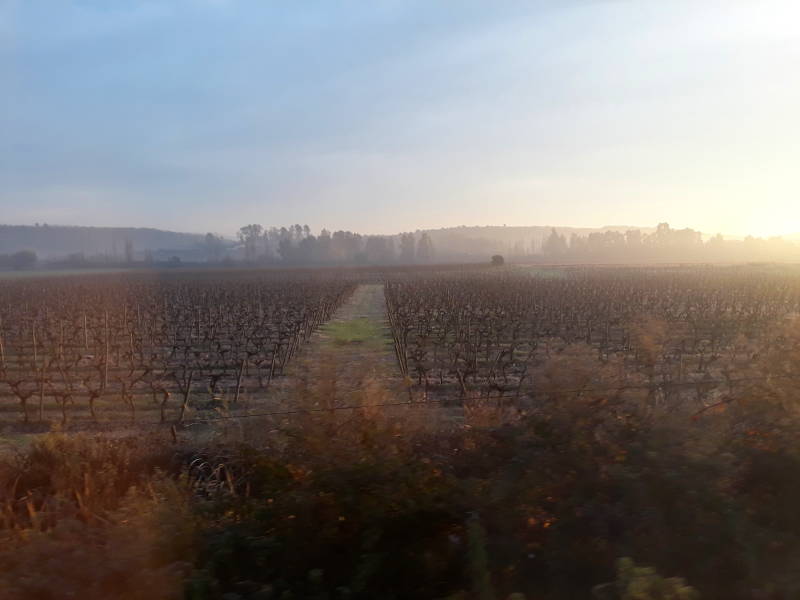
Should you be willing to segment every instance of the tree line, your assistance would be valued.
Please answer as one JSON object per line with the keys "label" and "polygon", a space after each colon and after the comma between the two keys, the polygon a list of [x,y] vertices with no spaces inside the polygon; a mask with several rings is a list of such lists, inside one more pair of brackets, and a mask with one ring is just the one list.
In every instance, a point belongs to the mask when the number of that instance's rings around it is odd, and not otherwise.
{"label": "tree line", "polygon": [[38,260],[37,254],[35,252],[28,250],[23,250],[10,254],[0,254],[0,268],[9,268],[17,270],[29,268],[35,266]]}
{"label": "tree line", "polygon": [[671,228],[668,223],[660,223],[652,233],[644,233],[639,230],[593,232],[583,236],[573,233],[568,238],[553,228],[550,233],[542,242],[538,255],[548,259],[593,261],[602,260],[611,262],[653,260],[691,261],[748,260],[784,258],[797,254],[797,246],[778,237],[766,239],[749,236],[741,240],[729,240],[718,234],[704,241],[701,232],[689,228],[679,229]]}
{"label": "tree line", "polygon": [[[219,265],[249,264],[254,265],[272,264],[290,266],[383,264],[421,264],[457,262],[488,262],[493,255],[499,261],[524,262],[550,261],[619,263],[642,262],[736,262],[800,260],[800,245],[775,237],[766,239],[749,236],[743,239],[727,239],[719,234],[709,238],[692,228],[674,229],[667,223],[660,223],[655,229],[611,229],[583,232],[568,228],[515,227],[503,228],[453,228],[445,230],[406,232],[395,235],[365,235],[345,230],[312,232],[309,226],[297,224],[284,227],[265,227],[259,224],[249,224],[239,228],[234,240],[212,233],[196,235],[187,246],[184,233],[175,247],[149,245],[154,240],[137,241],[138,230],[119,230],[119,239],[112,236],[110,250],[38,255],[40,248],[36,245],[15,247],[6,240],[4,253],[0,255],[0,269],[28,269],[45,262],[51,268],[132,267],[155,264],[173,265],[207,263]],[[59,228],[29,228],[43,234]]]}
{"label": "tree line", "polygon": [[312,234],[309,226],[296,224],[288,227],[275,227],[265,228],[259,224],[249,224],[240,228],[237,234],[239,245],[226,251],[225,239],[210,233],[206,235],[206,245],[209,261],[219,261],[232,254],[248,263],[281,263],[295,265],[322,264],[350,264],[431,263],[435,258],[435,252],[430,236],[426,233],[416,234],[408,232],[395,236],[364,235],[340,230],[332,232],[323,228],[318,235]]}

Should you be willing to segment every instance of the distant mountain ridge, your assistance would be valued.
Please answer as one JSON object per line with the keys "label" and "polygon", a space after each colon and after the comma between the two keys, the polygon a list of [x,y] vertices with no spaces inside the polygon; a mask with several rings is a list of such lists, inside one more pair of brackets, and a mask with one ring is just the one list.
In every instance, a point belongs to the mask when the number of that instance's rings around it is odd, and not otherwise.
{"label": "distant mountain ridge", "polygon": [[123,256],[127,242],[131,243],[136,254],[146,250],[155,251],[186,251],[195,249],[204,241],[204,235],[200,234],[166,231],[152,228],[101,227],[48,225],[0,225],[0,254],[12,253],[22,250],[33,250],[42,258],[59,257],[79,253],[89,256],[105,255],[110,256]]}

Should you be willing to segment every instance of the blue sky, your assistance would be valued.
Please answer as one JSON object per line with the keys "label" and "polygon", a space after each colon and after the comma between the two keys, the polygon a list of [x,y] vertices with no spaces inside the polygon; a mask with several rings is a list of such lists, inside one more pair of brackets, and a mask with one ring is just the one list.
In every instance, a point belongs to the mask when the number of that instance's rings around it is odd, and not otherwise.
{"label": "blue sky", "polygon": [[708,232],[779,234],[800,231],[800,9],[794,1],[684,1],[418,2],[282,2],[222,0],[84,1],[0,0],[0,222],[152,226],[181,230],[231,234],[242,224],[282,225],[296,222],[375,233],[468,224],[601,226],[615,224],[694,226]]}

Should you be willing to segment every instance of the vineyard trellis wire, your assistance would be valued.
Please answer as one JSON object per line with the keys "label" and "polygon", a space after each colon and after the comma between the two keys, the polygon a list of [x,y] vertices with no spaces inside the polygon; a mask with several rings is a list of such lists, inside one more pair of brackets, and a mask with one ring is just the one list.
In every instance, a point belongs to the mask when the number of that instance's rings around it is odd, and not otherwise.
{"label": "vineyard trellis wire", "polygon": [[[400,373],[424,391],[425,401],[523,398],[637,389],[670,395],[693,389],[696,406],[704,407],[718,401],[718,387],[759,381],[760,369],[777,379],[792,371],[779,359],[797,343],[787,336],[787,320],[800,314],[800,279],[791,270],[697,269],[572,269],[566,277],[544,278],[509,272],[412,270],[390,272],[383,277],[388,321]],[[142,421],[140,413],[159,411],[161,423],[185,420],[190,403],[210,409],[233,405],[268,388],[315,329],[332,315],[364,276],[342,277],[302,271],[280,273],[211,271],[160,276],[97,276],[58,280],[15,281],[0,286],[0,393],[17,404],[2,407],[6,414],[18,411],[25,423],[55,407],[63,422],[81,406],[95,422],[102,410],[130,412],[130,421]],[[561,361],[560,368],[547,370],[550,363]],[[572,355],[569,348],[589,349]]]}
{"label": "vineyard trellis wire", "polygon": [[[0,286],[0,389],[5,388],[7,398],[16,399],[24,422],[29,422],[37,411],[39,421],[43,421],[46,404],[55,404],[64,423],[78,399],[86,400],[84,407],[92,421],[97,420],[101,405],[113,412],[126,409],[135,421],[139,410],[157,408],[166,422],[170,413],[185,414],[190,397],[204,395],[208,404],[226,399],[238,404],[242,395],[266,390],[275,378],[284,374],[287,364],[316,329],[329,318],[356,287],[352,278],[334,278],[299,272],[275,274],[247,271],[227,273],[188,273],[165,276],[91,276],[54,280],[14,281]],[[142,397],[152,399],[151,406],[141,406]]]}
{"label": "vineyard trellis wire", "polygon": [[[329,413],[338,411],[398,407],[431,407],[448,402],[440,399],[430,399],[418,401],[406,401],[311,408],[307,407],[298,409],[249,413],[245,414],[227,414],[196,419],[188,422],[178,423],[166,423],[161,421],[139,422],[136,426],[173,426],[178,425],[185,427],[218,422],[231,421],[250,418],[257,418],[298,415],[317,413]],[[590,392],[617,392],[629,390],[654,389],[668,385],[682,386],[694,384],[688,382],[667,384],[650,384],[550,390],[546,391],[549,396],[575,395]],[[752,377],[733,380],[718,380],[701,382],[710,385],[722,385],[748,383],[768,382],[774,379],[800,380],[800,374],[793,375],[780,375],[765,377]],[[515,397],[508,395],[482,395],[459,399],[465,401],[502,400],[509,400]],[[711,406],[707,406],[698,413],[715,406],[725,402],[721,402]]]}
{"label": "vineyard trellis wire", "polygon": [[[790,353],[798,341],[789,337],[800,313],[800,277],[790,268],[767,271],[750,268],[695,267],[676,269],[640,268],[574,268],[562,277],[525,276],[524,272],[442,273],[394,275],[386,280],[385,293],[393,344],[401,372],[432,396],[456,394],[464,399],[474,393],[522,395],[549,387],[555,390],[577,376],[580,390],[610,382],[619,387],[658,390],[673,394],[676,390],[695,388],[695,400],[702,406],[717,379],[729,385],[764,372],[780,374],[781,355]],[[792,370],[783,364],[783,373]]]}

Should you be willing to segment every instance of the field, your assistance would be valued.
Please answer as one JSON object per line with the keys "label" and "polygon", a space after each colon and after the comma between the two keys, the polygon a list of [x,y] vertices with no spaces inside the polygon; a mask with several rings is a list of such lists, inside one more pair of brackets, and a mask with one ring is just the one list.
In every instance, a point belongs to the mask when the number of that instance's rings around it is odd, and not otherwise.
{"label": "field", "polygon": [[102,277],[19,281],[2,287],[0,301],[4,306],[0,344],[0,368],[5,389],[3,412],[15,409],[6,401],[13,396],[23,424],[50,422],[58,412],[61,424],[119,420],[124,411],[132,424],[140,420],[182,422],[187,410],[239,404],[267,389],[274,377],[282,375],[289,360],[322,322],[326,321],[355,284],[288,274],[265,277],[246,272],[223,276],[207,273],[152,276]]}
{"label": "field", "polygon": [[[800,308],[800,284],[792,271],[757,268],[558,268],[544,269],[413,271],[210,271],[94,276],[13,281],[0,289],[0,423],[35,430],[57,423],[69,428],[144,423],[181,423],[190,415],[278,406],[281,378],[316,330],[339,345],[365,344],[380,356],[390,333],[396,359],[396,376],[405,376],[414,397],[454,406],[491,398],[522,411],[563,395],[611,394],[617,398],[646,396],[649,403],[687,412],[707,410],[745,386],[756,385],[767,367],[771,377],[792,377],[792,366],[779,373],[773,357],[784,353],[781,333]],[[327,323],[340,308],[350,315],[371,310],[369,318],[356,316]],[[359,286],[373,293],[352,295]],[[384,280],[382,292],[370,281]]]}
{"label": "field", "polygon": [[[163,598],[498,598],[517,593],[529,598],[690,598],[789,598],[800,592],[800,523],[795,516],[800,458],[797,381],[800,375],[800,274],[794,266],[749,265],[667,267],[458,267],[144,272],[7,280],[0,283],[0,426],[12,451],[0,468],[2,527],[23,551],[0,584],[1,597],[55,598],[51,581],[81,587],[68,572],[47,573],[39,589],[20,574],[61,547],[66,522],[101,556],[117,536],[131,535],[125,523],[142,519],[153,543],[107,569],[146,572]],[[190,529],[191,549],[160,546],[175,526]],[[98,583],[97,598],[134,584]],[[168,527],[154,516],[169,508]],[[638,586],[650,595],[624,595]],[[98,581],[110,575],[96,565]]]}

